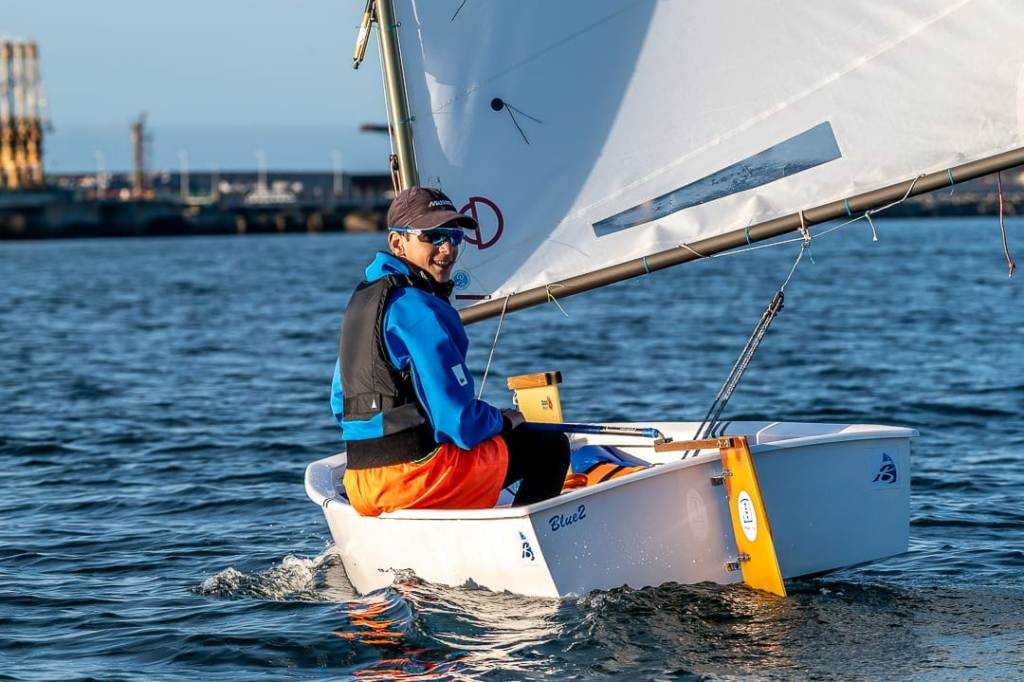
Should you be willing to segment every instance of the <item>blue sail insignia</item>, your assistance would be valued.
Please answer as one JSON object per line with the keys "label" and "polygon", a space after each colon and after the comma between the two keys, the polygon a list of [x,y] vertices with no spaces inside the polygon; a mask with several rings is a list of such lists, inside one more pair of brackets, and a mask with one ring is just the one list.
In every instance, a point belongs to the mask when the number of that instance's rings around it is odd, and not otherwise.
{"label": "blue sail insignia", "polygon": [[771,147],[689,184],[592,224],[596,235],[600,237],[662,218],[682,210],[764,185],[842,157],[841,153],[830,122],[826,121]]}

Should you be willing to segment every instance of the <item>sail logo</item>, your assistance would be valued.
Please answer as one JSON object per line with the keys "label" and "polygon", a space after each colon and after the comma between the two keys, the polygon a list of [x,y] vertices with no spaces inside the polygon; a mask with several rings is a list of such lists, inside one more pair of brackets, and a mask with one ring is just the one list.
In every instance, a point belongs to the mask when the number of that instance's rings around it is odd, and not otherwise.
{"label": "sail logo", "polygon": [[526,536],[521,532],[519,532],[519,536],[521,543],[521,549],[522,551],[521,558],[531,561],[535,560],[534,552]]}
{"label": "sail logo", "polygon": [[477,223],[477,227],[467,230],[465,241],[476,246],[480,250],[485,250],[495,245],[501,237],[504,229],[504,219],[501,211],[496,203],[484,197],[478,196],[471,196],[466,205],[461,208],[459,212],[472,217]]}
{"label": "sail logo", "polygon": [[882,453],[882,462],[880,467],[872,482],[884,484],[893,484],[897,482],[897,469],[894,461],[887,453]]}
{"label": "sail logo", "polygon": [[456,290],[465,290],[470,284],[470,277],[468,273],[462,269],[453,273],[451,280]]}

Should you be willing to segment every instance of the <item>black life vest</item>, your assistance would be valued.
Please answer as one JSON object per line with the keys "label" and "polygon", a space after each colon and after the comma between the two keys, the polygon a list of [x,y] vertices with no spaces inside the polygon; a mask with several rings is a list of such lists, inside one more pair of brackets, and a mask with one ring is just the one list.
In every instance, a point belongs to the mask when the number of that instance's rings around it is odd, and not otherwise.
{"label": "black life vest", "polygon": [[[434,439],[432,425],[416,395],[411,374],[408,369],[399,372],[390,362],[384,340],[384,317],[389,296],[398,288],[412,286],[436,295],[450,291],[450,287],[436,284],[426,273],[416,273],[411,276],[395,274],[386,276],[373,282],[361,282],[353,293],[345,312],[339,344],[339,355],[344,403],[342,426],[347,445],[348,468],[362,469],[408,462],[423,458],[438,446]],[[350,438],[352,430],[368,437]],[[347,425],[352,422],[363,422],[356,430]]]}

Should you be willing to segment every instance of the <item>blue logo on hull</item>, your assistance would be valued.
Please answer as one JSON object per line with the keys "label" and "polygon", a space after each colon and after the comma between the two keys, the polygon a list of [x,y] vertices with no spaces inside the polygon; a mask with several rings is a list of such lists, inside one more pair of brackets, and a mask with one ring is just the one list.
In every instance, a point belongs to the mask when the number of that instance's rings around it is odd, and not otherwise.
{"label": "blue logo on hull", "polygon": [[519,537],[521,541],[522,551],[521,558],[533,561],[535,560],[534,554],[531,546],[525,535],[521,532],[519,532]]}
{"label": "blue logo on hull", "polygon": [[897,469],[894,461],[887,453],[882,453],[882,463],[878,472],[872,482],[874,483],[893,484],[897,482]]}

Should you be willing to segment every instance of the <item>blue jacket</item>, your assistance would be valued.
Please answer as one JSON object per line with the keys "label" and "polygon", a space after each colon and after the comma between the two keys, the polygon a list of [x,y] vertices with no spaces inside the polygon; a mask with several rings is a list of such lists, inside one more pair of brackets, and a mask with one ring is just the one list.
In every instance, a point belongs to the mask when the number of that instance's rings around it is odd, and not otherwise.
{"label": "blue jacket", "polygon": [[[451,442],[463,449],[469,449],[500,432],[503,424],[501,410],[475,398],[474,382],[465,361],[468,339],[457,311],[446,301],[432,294],[414,287],[404,287],[391,294],[384,317],[384,339],[389,361],[400,371],[410,367],[417,396],[431,422],[435,439],[439,443]],[[395,255],[379,251],[375,259],[365,270],[366,281],[372,282],[390,274],[412,274],[409,266]],[[342,427],[344,401],[341,383],[340,364],[336,361],[331,392],[331,407],[338,423]]]}

